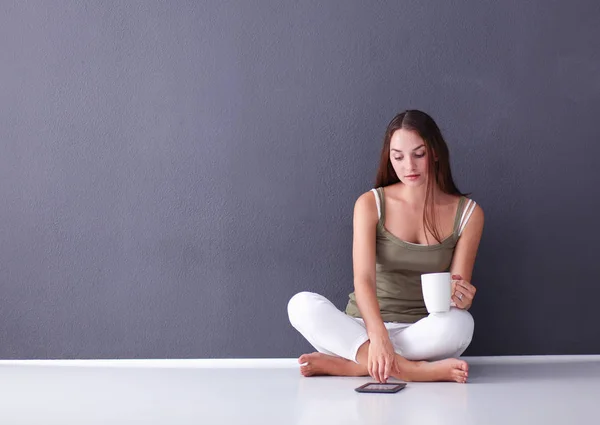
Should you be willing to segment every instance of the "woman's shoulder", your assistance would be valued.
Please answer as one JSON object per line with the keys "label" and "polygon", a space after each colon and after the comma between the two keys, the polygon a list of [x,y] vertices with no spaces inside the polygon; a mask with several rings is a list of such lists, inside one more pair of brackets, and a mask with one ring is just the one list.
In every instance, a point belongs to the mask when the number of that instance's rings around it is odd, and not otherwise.
{"label": "woman's shoulder", "polygon": [[482,210],[482,209],[478,202],[469,194],[444,194],[445,198],[445,202],[443,203],[456,205],[462,202],[464,207],[466,207],[474,205],[474,208]]}
{"label": "woman's shoulder", "polygon": [[355,214],[368,218],[374,218],[378,220],[378,208],[376,196],[378,196],[376,189],[372,189],[360,195],[356,200],[354,208]]}
{"label": "woman's shoulder", "polygon": [[465,226],[468,228],[482,230],[484,222],[484,211],[481,205],[472,198],[471,196],[463,195],[462,198],[464,198],[463,207],[463,215],[462,213],[463,220],[467,221],[470,226]]}
{"label": "woman's shoulder", "polygon": [[452,195],[454,196],[460,201],[460,199],[464,199],[463,204],[464,202],[464,208],[468,208],[473,210],[473,214],[477,213],[479,215],[483,215],[483,209],[479,202],[477,202],[470,194],[468,195]]}
{"label": "woman's shoulder", "polygon": [[368,208],[371,206],[376,207],[376,196],[378,196],[378,193],[374,193],[378,190],[376,189],[372,189],[366,192],[365,192],[358,197],[355,203],[355,207],[359,206],[363,208]]}

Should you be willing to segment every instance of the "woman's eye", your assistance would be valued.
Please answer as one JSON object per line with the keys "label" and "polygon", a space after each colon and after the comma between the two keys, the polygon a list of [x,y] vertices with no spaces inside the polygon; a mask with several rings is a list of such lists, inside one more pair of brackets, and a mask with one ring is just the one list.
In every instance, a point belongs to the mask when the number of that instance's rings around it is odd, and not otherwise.
{"label": "woman's eye", "polygon": [[423,152],[415,154],[415,157],[420,158],[421,158],[425,156],[425,152]]}
{"label": "woman's eye", "polygon": [[402,157],[395,157],[394,160],[399,161],[403,159]]}

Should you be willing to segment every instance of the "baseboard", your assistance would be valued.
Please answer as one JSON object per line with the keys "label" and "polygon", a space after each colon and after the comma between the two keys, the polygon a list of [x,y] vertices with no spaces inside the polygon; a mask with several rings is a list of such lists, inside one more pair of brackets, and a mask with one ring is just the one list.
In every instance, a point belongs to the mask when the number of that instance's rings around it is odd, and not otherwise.
{"label": "baseboard", "polygon": [[[118,367],[173,368],[266,368],[270,369],[277,368],[294,368],[299,366],[296,358],[260,358],[254,359],[240,358],[238,359],[76,359],[20,360],[0,360],[0,366],[43,366]],[[537,355],[533,356],[490,356],[462,357],[472,365],[483,364],[545,363],[568,362],[600,362],[600,355]]]}

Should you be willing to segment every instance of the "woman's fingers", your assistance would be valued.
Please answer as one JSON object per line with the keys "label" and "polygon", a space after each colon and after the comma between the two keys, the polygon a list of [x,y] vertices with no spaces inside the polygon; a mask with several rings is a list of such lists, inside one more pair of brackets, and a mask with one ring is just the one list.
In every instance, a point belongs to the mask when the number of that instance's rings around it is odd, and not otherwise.
{"label": "woman's fingers", "polygon": [[373,369],[374,373],[375,371],[375,375],[374,378],[378,381],[376,382],[381,382],[381,376],[380,372],[381,368],[381,360],[379,359],[378,358]]}
{"label": "woman's fingers", "polygon": [[385,359],[382,359],[379,365],[379,382],[385,382],[385,372],[386,368]]}
{"label": "woman's fingers", "polygon": [[389,379],[391,373],[392,363],[394,362],[383,357],[374,361],[373,364],[368,367],[369,375],[379,382],[384,383]]}
{"label": "woman's fingers", "polygon": [[369,373],[375,380],[378,380],[378,366],[376,360],[373,360],[373,361],[370,368]]}
{"label": "woman's fingers", "polygon": [[384,382],[386,382],[389,378],[391,373],[391,369],[393,361],[393,360],[388,359],[388,361],[386,361],[384,376]]}
{"label": "woman's fingers", "polygon": [[470,283],[463,280],[459,280],[461,281],[457,281],[457,287],[459,290],[468,292],[470,294],[474,294],[476,290],[476,288],[471,284]]}

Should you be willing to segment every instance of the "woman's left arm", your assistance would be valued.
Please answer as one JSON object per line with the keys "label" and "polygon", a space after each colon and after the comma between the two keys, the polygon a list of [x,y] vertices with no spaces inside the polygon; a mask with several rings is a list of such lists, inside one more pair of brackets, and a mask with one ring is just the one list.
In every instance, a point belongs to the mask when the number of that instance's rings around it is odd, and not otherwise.
{"label": "woman's left arm", "polygon": [[471,306],[475,295],[476,289],[471,283],[471,279],[476,256],[483,230],[484,222],[484,214],[482,208],[477,204],[457,243],[454,254],[450,270],[452,277],[452,300],[458,308],[468,310]]}

